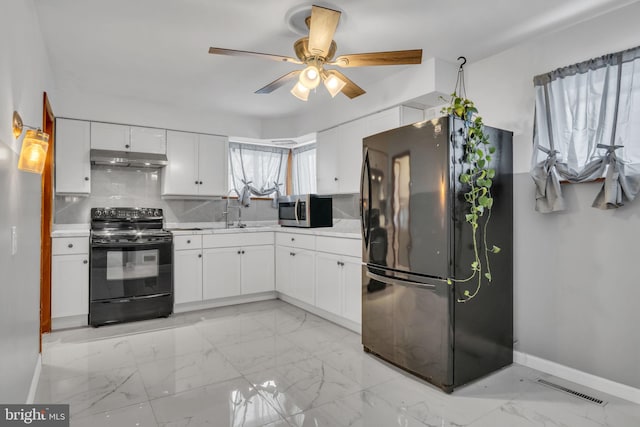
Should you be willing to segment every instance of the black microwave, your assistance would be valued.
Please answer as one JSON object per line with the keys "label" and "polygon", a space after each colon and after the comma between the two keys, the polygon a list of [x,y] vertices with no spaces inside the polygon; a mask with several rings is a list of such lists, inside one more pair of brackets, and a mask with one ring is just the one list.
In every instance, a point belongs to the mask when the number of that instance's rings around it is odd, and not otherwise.
{"label": "black microwave", "polygon": [[332,212],[332,198],[327,196],[320,196],[313,194],[300,195],[284,196],[278,199],[278,214],[279,224],[283,226],[312,228],[319,227],[332,227],[333,223]]}

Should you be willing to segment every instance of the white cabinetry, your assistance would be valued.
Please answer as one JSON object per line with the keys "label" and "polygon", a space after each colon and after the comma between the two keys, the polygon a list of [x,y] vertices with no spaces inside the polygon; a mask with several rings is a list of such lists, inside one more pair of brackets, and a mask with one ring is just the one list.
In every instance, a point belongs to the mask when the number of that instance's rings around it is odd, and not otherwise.
{"label": "white cabinetry", "polygon": [[362,285],[361,273],[360,240],[356,239],[347,239],[319,236],[317,240],[316,265],[316,306],[322,309],[357,323],[361,323]]}
{"label": "white cabinetry", "polygon": [[403,106],[398,106],[393,108],[375,113],[364,118],[365,122],[365,130],[364,137],[368,136],[424,120],[424,110]]}
{"label": "white cabinetry", "polygon": [[174,304],[202,301],[202,249],[177,250],[174,251]]}
{"label": "white cabinetry", "polygon": [[162,169],[162,196],[184,196],[207,197],[224,195],[227,191],[227,138],[218,136],[174,131],[167,131],[167,149],[168,165]]}
{"label": "white cabinetry", "polygon": [[276,275],[277,291],[311,305],[315,305],[315,236],[309,235],[280,232],[276,234],[276,259]]}
{"label": "white cabinetry", "polygon": [[91,147],[95,149],[149,153],[166,154],[166,131],[163,129],[141,127],[97,122],[91,122]]}
{"label": "white cabinetry", "polygon": [[90,122],[77,120],[63,119],[56,119],[55,164],[55,190],[57,194],[79,194],[86,195],[90,194],[91,188],[90,175],[91,177],[90,154]]}
{"label": "white cabinetry", "polygon": [[367,136],[423,120],[424,114],[423,110],[402,106],[398,106],[338,126],[318,133],[317,138],[316,158],[317,164],[317,191],[321,194],[332,194],[359,193],[360,173],[362,158],[362,139]]}
{"label": "white cabinetry", "polygon": [[274,232],[265,232],[245,233],[237,233],[202,235],[180,235],[174,237],[174,291],[176,304],[197,302],[274,291],[275,287],[274,266]]}
{"label": "white cabinetry", "polygon": [[89,301],[89,254],[88,237],[54,237],[52,242],[51,301],[51,313],[53,328],[86,325]]}

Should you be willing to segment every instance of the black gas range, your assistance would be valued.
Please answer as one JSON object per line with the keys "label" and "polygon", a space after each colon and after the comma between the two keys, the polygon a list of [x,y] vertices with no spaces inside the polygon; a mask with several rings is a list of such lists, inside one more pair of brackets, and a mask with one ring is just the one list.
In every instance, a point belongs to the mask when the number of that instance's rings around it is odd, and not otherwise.
{"label": "black gas range", "polygon": [[89,324],[94,326],[167,316],[173,312],[173,283],[172,234],[163,229],[164,219],[162,209],[152,208],[129,208],[120,207],[116,208],[91,208],[90,282]]}

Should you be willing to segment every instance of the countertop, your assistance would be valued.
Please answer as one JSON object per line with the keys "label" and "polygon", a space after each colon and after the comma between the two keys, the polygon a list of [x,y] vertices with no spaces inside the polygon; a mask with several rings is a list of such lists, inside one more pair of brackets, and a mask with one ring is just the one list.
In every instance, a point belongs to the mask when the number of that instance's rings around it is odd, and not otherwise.
{"label": "countertop", "polygon": [[232,227],[226,229],[223,222],[201,223],[169,223],[164,227],[175,235],[214,234],[263,232],[267,231],[280,232],[346,238],[360,239],[361,238],[358,220],[334,220],[334,227],[318,228],[307,228],[283,227],[278,225],[272,221],[254,222],[248,222],[245,228]]}
{"label": "countertop", "polygon": [[64,237],[89,237],[90,233],[90,226],[87,224],[54,224],[53,229],[51,233],[51,238]]}
{"label": "countertop", "polygon": [[[307,228],[285,227],[280,226],[273,221],[248,221],[245,228],[233,227],[226,229],[223,222],[189,223],[166,223],[164,228],[170,231],[175,235],[216,234],[241,233],[261,232],[270,231],[333,237],[361,239],[359,220],[343,219],[334,220],[334,227],[318,228]],[[54,224],[51,238],[64,237],[89,237],[90,233],[90,228],[89,224]]]}

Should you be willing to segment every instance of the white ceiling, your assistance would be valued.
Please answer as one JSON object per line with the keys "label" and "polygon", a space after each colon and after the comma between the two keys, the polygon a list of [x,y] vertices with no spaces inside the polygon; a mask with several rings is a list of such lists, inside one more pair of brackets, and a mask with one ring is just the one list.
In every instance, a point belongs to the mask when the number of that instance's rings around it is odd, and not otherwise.
{"label": "white ceiling", "polygon": [[[304,5],[318,4],[343,11],[343,17],[334,38],[338,46],[338,54],[423,48],[423,59],[436,57],[452,62],[463,55],[473,62],[510,47],[527,38],[565,27],[633,2],[629,0],[483,0],[434,1],[430,0],[353,0],[340,2],[281,0],[54,0],[35,0],[57,88],[93,93],[103,93],[180,107],[210,111],[222,111],[261,118],[283,117],[308,113],[330,102],[350,102],[347,100],[331,100],[321,89],[305,103],[294,98],[285,86],[269,95],[253,94],[254,91],[293,69],[296,65],[256,59],[208,55],[209,46],[294,56],[292,45],[299,35],[290,30],[285,18],[289,12]],[[344,73],[367,91],[374,90],[381,80],[410,66],[389,66],[345,69]]]}

